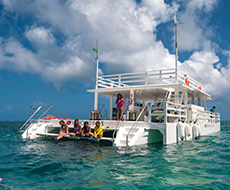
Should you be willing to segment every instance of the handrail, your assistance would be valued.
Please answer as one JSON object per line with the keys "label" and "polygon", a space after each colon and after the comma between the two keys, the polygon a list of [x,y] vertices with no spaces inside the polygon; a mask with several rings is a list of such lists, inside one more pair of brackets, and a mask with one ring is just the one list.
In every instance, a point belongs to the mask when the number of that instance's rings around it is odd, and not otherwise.
{"label": "handrail", "polygon": [[134,127],[142,114],[146,108],[147,106],[146,104],[138,116],[135,122],[131,128],[130,129],[126,137],[126,145],[128,145],[128,137],[131,132],[134,128]]}
{"label": "handrail", "polygon": [[111,75],[103,75],[98,77],[110,77],[122,75],[128,75],[139,74],[143,74],[147,72],[149,73],[150,72],[155,72],[164,71],[175,70],[175,68],[171,68],[169,69],[154,70],[150,70],[145,72],[141,72],[129,73],[115,74]]}
{"label": "handrail", "polygon": [[[34,122],[37,122],[40,118],[41,120],[41,116],[42,118],[46,112],[47,113],[50,109],[51,108],[53,108],[53,105],[51,105],[39,118]],[[26,137],[28,137],[28,131],[32,126],[31,125],[25,130],[27,130],[27,134]],[[53,109],[52,111],[52,116],[53,114]]]}
{"label": "handrail", "polygon": [[[168,82],[168,81],[165,80],[170,80],[172,79],[172,76],[170,75],[175,75],[175,70],[174,68],[172,69],[157,70],[151,71],[142,72],[130,73],[125,73],[121,74],[109,75],[99,76],[98,85],[102,87],[103,88],[109,88],[110,86],[107,87],[103,85],[107,83],[108,85],[111,83],[118,85],[118,87],[123,86],[130,86],[125,83],[131,83],[142,82],[146,84],[147,86],[146,82],[148,83],[149,82],[156,81],[160,80],[160,83],[164,82]],[[162,78],[162,76],[171,76],[167,78]],[[152,78],[150,77],[155,76],[159,78]],[[138,78],[138,80],[135,80],[135,78]],[[132,80],[126,80],[128,79],[134,79]],[[169,81],[169,82],[170,83],[172,82]],[[175,78],[174,76],[173,78]],[[102,86],[101,84],[102,83]]]}
{"label": "handrail", "polygon": [[188,77],[190,82],[190,85],[188,85],[194,88],[199,88],[201,86],[202,91],[205,91],[205,89],[204,85],[200,83],[196,80],[190,76],[189,76],[185,73],[180,70],[178,70],[178,75],[182,78],[178,78],[182,83],[186,83],[184,82],[186,77]]}
{"label": "handrail", "polygon": [[52,107],[53,109],[53,105],[51,105],[39,118],[38,119],[42,118]]}
{"label": "handrail", "polygon": [[127,108],[129,104],[128,102],[125,107],[125,110],[124,108],[119,119],[119,121],[117,121],[116,126],[113,133],[112,138],[114,144],[114,136],[120,122],[122,117],[123,117],[123,115]]}
{"label": "handrail", "polygon": [[31,116],[22,126],[20,129],[21,131],[22,129],[34,116],[42,107],[41,105]]}
{"label": "handrail", "polygon": [[[118,87],[129,86],[135,86],[138,82],[138,86],[142,85],[145,86],[150,86],[153,84],[160,84],[164,83],[173,84],[183,84],[187,85],[185,82],[186,77],[188,77],[190,82],[189,86],[188,87],[193,89],[197,89],[204,92],[206,90],[205,89],[204,85],[200,83],[196,80],[190,76],[183,72],[177,69],[177,73],[175,68],[169,68],[171,69],[153,70],[143,72],[127,73],[108,75],[103,75],[98,77],[99,80],[97,82],[99,87],[104,88]],[[178,78],[178,83],[176,80],[176,74]],[[110,85],[113,84],[113,86]]]}

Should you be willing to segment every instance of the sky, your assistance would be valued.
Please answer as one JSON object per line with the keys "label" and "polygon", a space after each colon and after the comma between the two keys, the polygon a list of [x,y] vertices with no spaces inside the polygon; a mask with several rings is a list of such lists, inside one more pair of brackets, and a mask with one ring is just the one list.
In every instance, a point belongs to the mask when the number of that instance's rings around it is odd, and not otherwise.
{"label": "sky", "polygon": [[[44,0],[0,0],[0,120],[27,120],[30,106],[37,107],[41,105],[45,110],[52,104],[54,108],[54,116],[59,117],[89,119],[89,111],[93,109],[94,96],[86,90],[93,89],[95,85],[96,66],[95,61],[95,54],[92,50],[95,46],[97,38],[99,42],[99,75],[151,70],[173,68],[175,63],[174,32],[170,30],[174,24],[172,17],[176,14],[179,21],[187,23],[178,27],[178,35],[179,61],[178,65],[179,69],[187,73],[205,86],[208,93],[212,95],[212,100],[207,103],[207,107],[217,106],[216,111],[221,113],[221,120],[229,120],[230,106],[230,74],[230,46],[229,39],[230,27],[229,23],[230,17],[229,9],[230,1],[226,0],[116,0],[54,0],[50,1]],[[109,104],[109,98],[100,95],[99,104]]]}

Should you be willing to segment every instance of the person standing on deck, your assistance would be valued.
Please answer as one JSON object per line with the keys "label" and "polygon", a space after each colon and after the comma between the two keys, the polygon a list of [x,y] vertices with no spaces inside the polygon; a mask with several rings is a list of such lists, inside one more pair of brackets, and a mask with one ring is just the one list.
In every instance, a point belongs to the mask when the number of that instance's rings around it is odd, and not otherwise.
{"label": "person standing on deck", "polygon": [[[210,114],[215,114],[214,111],[215,113],[215,108],[217,107],[213,106],[210,111],[212,113]],[[215,118],[212,116],[211,116],[211,118]]]}
{"label": "person standing on deck", "polygon": [[216,107],[214,105],[210,111],[211,112],[215,112]]}
{"label": "person standing on deck", "polygon": [[119,92],[117,95],[116,105],[117,103],[117,122],[121,116],[121,119],[123,122],[123,118],[122,114],[123,110],[123,106],[125,103],[124,99],[123,99],[121,94]]}
{"label": "person standing on deck", "polygon": [[96,125],[94,128],[94,137],[97,138],[102,138],[103,136],[103,130],[102,125],[101,127],[99,120],[98,122],[97,120]]}

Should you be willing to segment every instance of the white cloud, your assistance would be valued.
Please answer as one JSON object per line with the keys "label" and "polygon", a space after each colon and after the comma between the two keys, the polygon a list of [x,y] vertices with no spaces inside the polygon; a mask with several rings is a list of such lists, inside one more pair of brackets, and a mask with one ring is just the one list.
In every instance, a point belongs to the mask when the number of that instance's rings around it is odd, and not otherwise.
{"label": "white cloud", "polygon": [[[45,80],[52,83],[59,89],[65,82],[70,81],[85,83],[95,78],[95,56],[92,50],[96,39],[99,39],[99,57],[106,72],[112,73],[119,72],[124,72],[141,71],[153,69],[170,68],[174,68],[174,55],[169,53],[168,49],[164,45],[156,36],[158,26],[171,20],[173,15],[179,8],[181,1],[173,2],[169,5],[162,0],[143,0],[138,4],[133,0],[118,0],[114,1],[106,0],[86,0],[48,1],[44,0],[36,1],[3,0],[5,11],[12,11],[31,15],[35,18],[35,22],[32,26],[28,26],[25,32],[25,36],[35,48],[36,52],[33,52],[22,45],[18,40],[11,38],[4,41],[0,46],[0,69],[5,69],[17,72],[31,72],[39,75]],[[179,65],[181,69],[187,72],[192,76],[206,85],[209,93],[213,93],[215,97],[225,97],[226,92],[230,92],[230,88],[227,82],[230,79],[228,75],[229,67],[223,68],[215,51],[218,46],[212,42],[213,29],[209,25],[209,15],[218,4],[218,0],[193,0],[183,2],[185,9],[177,15],[179,20],[188,24],[178,26],[179,51],[196,51],[185,61]],[[230,57],[228,50],[222,50],[225,56]],[[55,34],[59,34],[62,38],[61,44],[58,38]]]}
{"label": "white cloud", "polygon": [[229,76],[230,69],[229,67],[225,68],[224,67],[220,68],[218,68],[214,66],[216,63],[220,64],[219,59],[215,52],[207,51],[203,50],[205,51],[197,52],[197,51],[192,54],[189,59],[184,62],[181,66],[180,69],[186,72],[191,76],[200,82],[206,87],[206,91],[212,95],[215,100],[219,101],[223,101],[229,104],[230,98],[228,95],[230,91],[230,86],[228,82],[229,80],[230,82],[230,74]]}
{"label": "white cloud", "polygon": [[[22,11],[32,14],[45,24],[50,24],[49,30],[42,26],[36,28],[36,24],[26,29],[25,35],[32,44],[36,46],[36,53],[32,53],[16,41],[18,48],[12,52],[11,63],[16,62],[16,55],[19,51],[26,60],[15,67],[14,70],[20,70],[26,72],[35,72],[40,75],[46,80],[59,86],[68,81],[82,81],[79,79],[94,78],[95,72],[94,56],[92,50],[96,38],[99,38],[99,50],[100,60],[105,63],[107,70],[121,71],[116,64],[123,64],[126,71],[130,71],[143,70],[153,68],[158,68],[159,61],[165,68],[170,64],[166,60],[172,61],[172,57],[160,41],[156,41],[156,37],[153,32],[158,24],[165,21],[170,18],[170,16],[179,6],[175,4],[171,7],[160,0],[155,4],[144,0],[141,5],[137,5],[135,1],[130,0],[126,1],[110,1],[106,0],[100,1],[94,1],[88,0],[83,2],[78,0],[71,0],[64,3],[46,1],[42,1],[25,2],[13,1],[5,2],[6,9],[12,11]],[[58,31],[64,34],[66,39],[62,45],[57,45],[53,35],[54,31]],[[11,65],[5,65],[9,70]],[[116,57],[113,62],[114,54]],[[31,8],[36,6],[36,9]]]}
{"label": "white cloud", "polygon": [[44,45],[51,44],[55,42],[55,39],[51,31],[52,30],[47,29],[43,27],[35,27],[33,26],[25,32],[25,36],[32,42],[37,43],[35,44],[40,44]]}
{"label": "white cloud", "polygon": [[5,69],[9,71],[24,72],[28,72],[35,73],[40,71],[40,62],[36,60],[35,55],[29,50],[23,47],[18,41],[13,38],[9,38],[11,39],[5,40],[6,41],[2,42],[0,52],[0,69]]}
{"label": "white cloud", "polygon": [[6,105],[5,108],[8,112],[9,111],[13,110],[13,106],[11,105]]}
{"label": "white cloud", "polygon": [[40,106],[44,106],[42,107],[46,106],[46,103],[45,103],[41,101],[36,101],[32,103],[32,107],[33,106],[38,108]]}
{"label": "white cloud", "polygon": [[[178,20],[187,24],[179,25],[178,26],[178,32],[179,46],[180,50],[192,51],[195,50],[209,49],[212,47],[212,43],[209,38],[212,35],[213,31],[212,27],[208,26],[209,19],[209,15],[208,12],[212,11],[215,6],[217,5],[218,1],[219,0],[212,0],[208,1],[204,0],[190,0],[186,6],[185,11],[178,13]],[[203,13],[206,12],[206,14]]]}

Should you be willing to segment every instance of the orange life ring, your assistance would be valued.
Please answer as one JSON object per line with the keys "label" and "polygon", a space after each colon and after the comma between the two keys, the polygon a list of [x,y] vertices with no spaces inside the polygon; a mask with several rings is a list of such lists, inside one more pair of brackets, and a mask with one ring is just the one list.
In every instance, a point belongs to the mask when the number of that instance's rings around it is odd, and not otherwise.
{"label": "orange life ring", "polygon": [[199,90],[202,90],[201,84],[199,87]]}
{"label": "orange life ring", "polygon": [[186,77],[185,79],[185,83],[188,87],[190,83],[190,81],[188,79],[188,77]]}
{"label": "orange life ring", "polygon": [[187,85],[188,81],[188,77],[185,78],[185,82]]}
{"label": "orange life ring", "polygon": [[69,125],[71,124],[71,121],[68,121],[66,122],[68,126]]}

